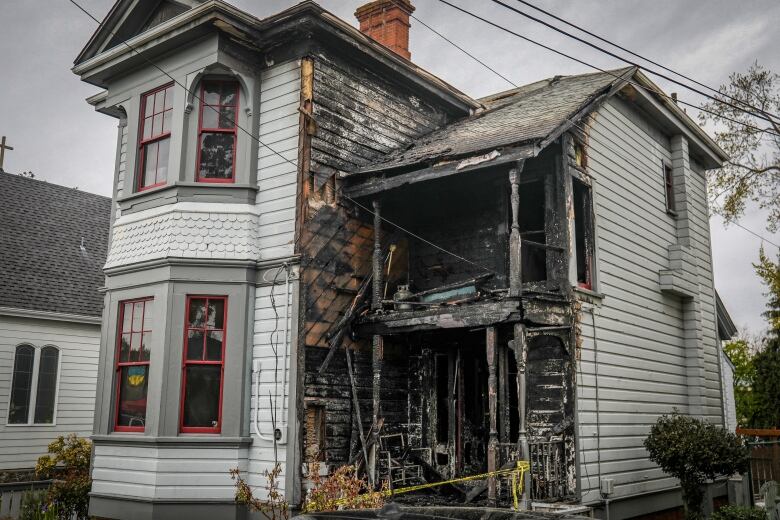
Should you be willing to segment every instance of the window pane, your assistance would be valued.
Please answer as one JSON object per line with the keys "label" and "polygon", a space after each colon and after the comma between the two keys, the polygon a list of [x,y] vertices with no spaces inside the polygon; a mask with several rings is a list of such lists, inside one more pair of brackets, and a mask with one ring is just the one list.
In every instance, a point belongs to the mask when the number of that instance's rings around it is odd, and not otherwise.
{"label": "window pane", "polygon": [[152,136],[156,136],[162,134],[162,121],[163,117],[162,114],[156,114],[153,118]]}
{"label": "window pane", "polygon": [[234,149],[234,135],[221,133],[203,133],[201,136],[201,148],[199,170],[199,177],[207,179],[228,179],[232,178],[233,171]]}
{"label": "window pane", "polygon": [[[144,302],[135,302],[134,305],[132,327],[132,332],[139,332],[142,330],[142,326],[144,313]],[[123,332],[130,332],[130,330],[126,330],[128,331]]]}
{"label": "window pane", "polygon": [[144,114],[144,116],[148,117],[152,115],[153,115],[154,96],[153,95],[149,95],[145,97]]}
{"label": "window pane", "polygon": [[165,91],[165,109],[168,110],[172,108],[173,100],[173,95],[174,85],[169,86]]}
{"label": "window pane", "polygon": [[125,303],[123,306],[123,320],[121,332],[131,332],[131,323],[132,317],[133,303]]}
{"label": "window pane", "polygon": [[131,337],[129,358],[128,361],[133,362],[139,361],[142,333],[133,333]]}
{"label": "window pane", "polygon": [[28,422],[34,354],[34,349],[30,346],[20,346],[16,348],[9,414],[8,419],[8,424],[23,424]]}
{"label": "window pane", "polygon": [[236,103],[237,83],[233,82],[222,82],[221,85],[221,95],[220,104],[225,105],[235,105]]}
{"label": "window pane", "polygon": [[145,140],[151,137],[152,125],[152,117],[148,117],[144,119],[143,126],[143,130],[142,139]]}
{"label": "window pane", "polygon": [[210,83],[206,82],[208,83],[204,83],[203,98],[201,102],[210,105],[215,105],[220,104],[221,92],[221,83]]}
{"label": "window pane", "polygon": [[170,110],[169,110],[163,113],[163,120],[162,133],[165,133],[170,132],[172,115],[174,113]]}
{"label": "window pane", "polygon": [[190,299],[189,316],[188,321],[191,328],[203,327],[205,323],[204,309],[205,305],[205,299],[199,298]]}
{"label": "window pane", "polygon": [[59,353],[57,349],[52,347],[44,347],[41,352],[39,367],[36,399],[34,419],[34,423],[45,424],[53,423],[56,392],[58,357]]}
{"label": "window pane", "polygon": [[218,426],[221,370],[221,365],[196,365],[186,367],[186,379],[183,412],[183,427],[201,427],[214,428]]}
{"label": "window pane", "polygon": [[224,333],[223,331],[208,331],[206,338],[206,360],[213,361],[218,361],[222,359],[222,349]]}
{"label": "window pane", "polygon": [[131,338],[131,334],[122,334],[120,341],[120,345],[119,362],[125,362],[129,361],[130,349]]}
{"label": "window pane", "polygon": [[167,178],[170,139],[167,138],[162,140],[158,141],[159,147],[156,178],[156,183],[162,183],[166,182]]}
{"label": "window pane", "polygon": [[189,330],[188,333],[186,359],[189,360],[203,360],[203,332],[199,330]]}
{"label": "window pane", "polygon": [[213,300],[209,300],[208,319],[208,328],[215,329],[224,329],[224,312],[225,300],[221,299],[215,299]]}
{"label": "window pane", "polygon": [[145,419],[147,399],[149,365],[141,365],[139,366],[132,366],[122,367],[119,372],[119,395],[117,425],[122,426],[141,427],[145,426]]}
{"label": "window pane", "polygon": [[150,361],[151,339],[151,332],[146,332],[142,334],[141,347],[139,357],[139,361]]}
{"label": "window pane", "polygon": [[215,106],[207,105],[203,107],[202,116],[202,128],[210,129],[217,128],[217,123],[219,114],[220,106]]}
{"label": "window pane", "polygon": [[143,157],[143,168],[144,174],[142,186],[150,186],[155,184],[155,180],[157,165],[157,160],[158,144],[157,142],[151,143],[144,146]]}
{"label": "window pane", "polygon": [[235,107],[227,106],[222,106],[219,110],[219,114],[220,118],[219,123],[219,128],[228,129],[236,127],[236,118]]}
{"label": "window pane", "polygon": [[155,93],[154,100],[154,112],[159,113],[163,111],[164,104],[165,90],[161,90]]}

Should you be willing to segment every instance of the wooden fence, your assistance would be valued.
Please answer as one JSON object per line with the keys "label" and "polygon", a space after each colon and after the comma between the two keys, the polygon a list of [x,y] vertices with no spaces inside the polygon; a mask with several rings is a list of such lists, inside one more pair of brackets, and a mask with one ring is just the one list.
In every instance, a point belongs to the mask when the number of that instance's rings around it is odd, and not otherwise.
{"label": "wooden fence", "polygon": [[751,490],[754,497],[760,497],[763,484],[770,481],[780,482],[780,429],[757,429],[737,428],[736,433],[753,439],[747,443],[750,447],[750,466],[749,470]]}
{"label": "wooden fence", "polygon": [[41,481],[35,481],[8,483],[0,483],[0,520],[17,519],[20,514],[23,498],[26,492],[34,491],[42,491],[48,488],[51,484],[51,480],[45,480]]}

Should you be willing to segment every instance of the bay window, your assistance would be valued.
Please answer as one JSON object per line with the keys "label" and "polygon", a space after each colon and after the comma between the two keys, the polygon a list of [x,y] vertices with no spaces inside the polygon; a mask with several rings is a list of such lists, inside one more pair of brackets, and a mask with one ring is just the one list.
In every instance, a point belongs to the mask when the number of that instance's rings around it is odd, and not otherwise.
{"label": "bay window", "polygon": [[137,177],[137,186],[139,191],[162,185],[167,182],[168,165],[170,152],[170,143],[173,108],[173,93],[174,85],[171,83],[144,94],[141,98],[141,110],[139,128],[139,165]]}
{"label": "bay window", "polygon": [[115,422],[115,431],[145,431],[146,416],[151,340],[153,325],[152,298],[120,302],[120,308],[118,341],[116,363],[116,392],[117,398]]}
{"label": "bay window", "polygon": [[223,296],[190,296],[187,300],[186,309],[181,408],[181,432],[186,433],[219,433],[221,429],[221,408],[224,368],[225,334],[227,298]]}
{"label": "bay window", "polygon": [[238,106],[239,91],[237,82],[232,80],[209,80],[201,82],[200,105],[198,133],[198,154],[196,164],[196,181],[201,182],[218,182],[229,183],[234,182],[235,176]]}

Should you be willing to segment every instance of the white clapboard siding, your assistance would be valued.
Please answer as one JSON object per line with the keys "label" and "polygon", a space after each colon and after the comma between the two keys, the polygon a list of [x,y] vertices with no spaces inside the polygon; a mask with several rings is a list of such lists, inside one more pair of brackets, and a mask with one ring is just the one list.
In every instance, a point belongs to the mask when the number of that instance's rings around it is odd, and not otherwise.
{"label": "white clapboard siding", "polygon": [[[273,430],[272,410],[275,406],[276,427],[284,428],[287,424],[289,409],[290,367],[293,323],[297,323],[297,314],[292,303],[292,297],[298,290],[296,281],[291,281],[286,299],[285,296],[285,274],[280,272],[275,286],[259,286],[256,291],[253,345],[253,366],[259,363],[259,400],[255,388],[257,374],[253,374],[252,398],[250,418],[253,423],[250,429],[253,441],[249,451],[249,484],[262,490],[267,481],[263,475],[264,471],[273,469],[275,463],[274,447],[271,438]],[[277,449],[277,457],[282,466],[283,473],[280,477],[280,488],[284,490],[284,475],[286,471],[286,445],[278,444]],[[284,326],[285,304],[287,304],[288,320],[288,331],[285,348]],[[254,423],[257,414],[258,425],[262,438],[256,434]],[[272,288],[275,307],[272,303],[271,293]]]}
{"label": "white clapboard siding", "polygon": [[[100,332],[99,326],[59,321],[0,316],[0,470],[28,468],[34,467],[38,457],[46,453],[48,444],[58,436],[75,433],[83,437],[91,436],[94,411]],[[58,347],[60,351],[59,379],[54,425],[14,426],[7,425],[14,356],[16,346],[24,343],[39,347],[50,345]]]}
{"label": "white clapboard siding", "polygon": [[126,183],[128,188],[132,191],[130,184],[132,183],[132,176],[126,175],[128,144],[128,131],[127,124],[122,124],[119,128],[120,138],[119,151],[119,155],[117,167],[117,180],[115,206],[115,217],[118,218],[122,214],[117,203],[116,205],[116,200],[121,199],[125,193]]}
{"label": "white clapboard siding", "polygon": [[235,467],[246,473],[246,448],[212,447],[206,449],[181,446],[160,447],[138,446],[114,446],[101,444],[96,446],[93,467],[93,493],[151,499],[232,500],[235,492],[234,482],[230,478],[229,471]]}
{"label": "white clapboard siding", "polygon": [[259,189],[257,203],[260,211],[259,244],[261,258],[265,260],[293,255],[297,177],[299,111],[300,65],[296,60],[269,68],[262,73],[261,82],[259,133],[260,139],[257,176]]}
{"label": "white clapboard siding", "polygon": [[[586,308],[581,315],[582,347],[577,376],[580,464],[580,474],[584,503],[598,499],[599,477],[614,479],[615,497],[670,488],[677,483],[649,461],[642,443],[656,417],[676,409],[687,413],[688,397],[683,306],[679,298],[661,293],[659,285],[659,270],[668,269],[668,248],[677,241],[676,221],[666,213],[661,162],[671,160],[670,141],[618,100],[610,100],[599,109],[590,132],[588,167],[594,178],[594,201],[596,223],[598,291],[606,296],[601,306],[594,307],[595,317]],[[687,183],[694,233],[691,248],[698,265],[705,365],[704,414],[718,424],[721,420],[710,249],[704,178],[698,173],[692,173]],[[598,366],[598,391],[596,387],[597,362]]]}

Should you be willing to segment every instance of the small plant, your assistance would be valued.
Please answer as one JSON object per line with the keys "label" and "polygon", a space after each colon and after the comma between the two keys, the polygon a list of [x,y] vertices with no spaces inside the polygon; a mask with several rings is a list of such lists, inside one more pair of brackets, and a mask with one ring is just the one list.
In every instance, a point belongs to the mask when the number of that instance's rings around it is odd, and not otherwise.
{"label": "small plant", "polygon": [[728,505],[723,507],[722,507],[711,515],[711,520],[768,520],[767,514],[765,510],[760,508]]}
{"label": "small plant", "polygon": [[49,505],[46,491],[35,491],[31,490],[23,494],[18,520],[56,520],[59,518],[58,513],[58,509]]}
{"label": "small plant", "polygon": [[267,500],[261,500],[254,497],[252,489],[241,476],[240,470],[236,468],[230,470],[231,479],[235,481],[236,490],[235,497],[236,503],[248,507],[251,512],[260,512],[262,515],[270,520],[287,520],[289,517],[289,505],[284,496],[279,490],[279,478],[281,474],[281,466],[278,462],[271,471],[265,470],[262,476],[267,480],[264,489],[266,490]]}
{"label": "small plant", "polygon": [[686,520],[703,520],[702,504],[704,497],[704,484],[717,476],[745,472],[749,461],[748,449],[738,437],[722,428],[696,418],[680,415],[676,412],[671,415],[663,415],[653,426],[644,444],[650,455],[650,460],[658,464],[663,471],[679,479],[682,491]]}
{"label": "small plant", "polygon": [[387,492],[387,485],[385,482],[379,491],[372,490],[365,479],[360,479],[356,474],[356,470],[354,466],[345,465],[337,468],[335,472],[325,478],[320,477],[319,464],[315,462],[309,465],[309,475],[314,485],[307,495],[302,508],[304,513],[317,512],[322,512],[351,509],[373,509],[380,508],[384,505]]}
{"label": "small plant", "polygon": [[65,437],[60,436],[48,446],[49,455],[45,455],[39,458],[36,467],[36,475],[41,479],[56,478],[49,489],[47,495],[47,510],[56,510],[56,518],[71,519],[74,515],[79,519],[88,519],[89,493],[91,489],[90,467],[91,449],[91,442],[85,439],[80,438],[73,433]]}

